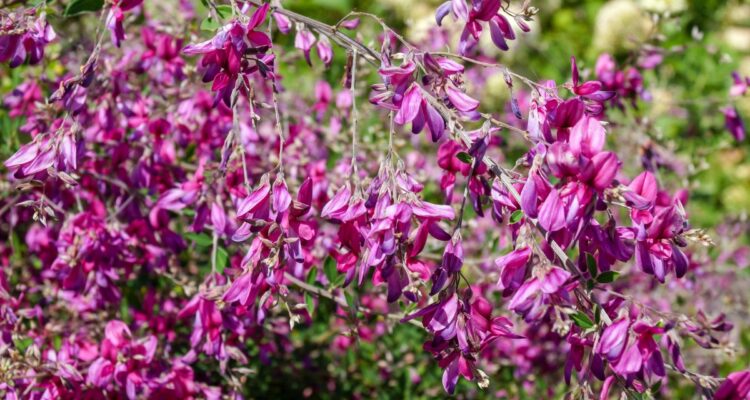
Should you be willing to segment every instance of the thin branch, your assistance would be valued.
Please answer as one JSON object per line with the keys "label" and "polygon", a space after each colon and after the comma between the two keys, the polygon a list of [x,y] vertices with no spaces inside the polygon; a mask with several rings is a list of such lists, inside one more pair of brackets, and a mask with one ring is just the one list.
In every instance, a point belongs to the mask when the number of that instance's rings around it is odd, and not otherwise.
{"label": "thin branch", "polygon": [[[314,295],[332,300],[338,305],[347,310],[351,308],[348,304],[345,299],[336,296],[330,291],[309,284],[293,276],[293,275],[285,271],[284,278],[300,289]],[[402,320],[406,315],[386,313],[384,317],[394,320]],[[365,313],[372,313],[372,311],[364,307],[358,307],[358,310],[362,311]],[[409,323],[416,326],[423,327],[418,321],[410,320]]]}

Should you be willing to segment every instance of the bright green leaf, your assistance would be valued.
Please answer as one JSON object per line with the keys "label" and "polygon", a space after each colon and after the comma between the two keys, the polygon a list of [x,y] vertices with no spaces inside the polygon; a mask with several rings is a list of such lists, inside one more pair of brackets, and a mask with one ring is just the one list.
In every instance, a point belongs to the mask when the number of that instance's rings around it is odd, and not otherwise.
{"label": "bright green leaf", "polygon": [[222,247],[218,247],[217,251],[216,264],[216,273],[222,274],[224,270],[228,263],[229,257],[227,250]]}
{"label": "bright green leaf", "polygon": [[514,224],[518,222],[523,218],[524,214],[522,210],[517,210],[513,212],[510,217],[510,224]]}
{"label": "bright green leaf", "polygon": [[34,341],[30,338],[26,337],[27,338],[18,339],[14,339],[14,344],[16,348],[19,352],[23,354],[26,350],[33,342]]}
{"label": "bright green leaf", "polygon": [[212,245],[213,242],[211,237],[204,233],[196,233],[190,232],[183,235],[188,240],[194,242],[199,246],[207,247]]}
{"label": "bright green leaf", "polygon": [[202,21],[200,27],[201,30],[214,32],[214,31],[218,30],[221,26],[219,22],[215,21],[214,20],[214,19],[209,16]]}
{"label": "bright green leaf", "polygon": [[314,300],[311,294],[307,292],[304,295],[305,302],[307,311],[308,311],[308,314],[312,317],[314,310]]}
{"label": "bright green leaf", "polygon": [[337,267],[335,259],[329,256],[324,262],[324,273],[327,279],[332,284],[336,279],[338,275]]}
{"label": "bright green leaf", "polygon": [[317,267],[313,266],[310,270],[306,278],[306,282],[311,285],[314,285],[317,279]]}

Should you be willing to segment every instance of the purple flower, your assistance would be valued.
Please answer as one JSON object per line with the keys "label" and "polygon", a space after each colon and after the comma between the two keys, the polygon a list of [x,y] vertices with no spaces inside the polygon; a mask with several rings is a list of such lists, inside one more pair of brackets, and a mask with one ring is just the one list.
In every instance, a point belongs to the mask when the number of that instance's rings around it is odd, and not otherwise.
{"label": "purple flower", "polygon": [[144,0],[114,0],[113,5],[108,14],[106,21],[107,26],[111,33],[111,37],[114,44],[119,48],[121,43],[125,38],[123,25],[124,17],[124,12],[132,9],[140,5]]}
{"label": "purple flower", "polygon": [[15,68],[26,62],[30,65],[36,65],[43,59],[45,46],[56,39],[56,35],[51,26],[47,23],[43,14],[37,19],[32,21],[28,16],[19,12],[18,14],[11,14],[6,17],[7,14],[2,14],[0,21],[0,31],[13,31],[21,33],[8,34],[4,33],[0,34],[0,63],[9,62],[10,68]]}
{"label": "purple flower", "polygon": [[736,70],[732,72],[733,83],[728,94],[732,97],[738,97],[742,96],[746,94],[749,86],[750,86],[750,77],[742,78]]}
{"label": "purple flower", "polygon": [[[466,21],[460,40],[459,49],[460,54],[465,55],[477,44],[483,29],[483,24],[489,24],[492,42],[503,51],[508,50],[507,40],[514,40],[516,36],[506,17],[500,13],[501,5],[500,0],[471,0],[471,7],[467,6],[466,0],[448,0],[439,6],[436,11],[436,24],[441,27],[444,17],[451,13],[455,20]],[[523,31],[528,31],[527,26],[520,25]]]}
{"label": "purple flower", "polygon": [[455,87],[450,84],[446,86],[446,93],[449,100],[454,107],[460,111],[465,112],[470,112],[475,110],[479,107],[479,102],[467,95],[463,92],[459,90]]}
{"label": "purple flower", "polygon": [[725,117],[725,127],[732,135],[737,141],[744,141],[746,134],[746,130],[744,122],[737,109],[731,106],[728,106],[721,109]]}
{"label": "purple flower", "polygon": [[516,249],[495,260],[495,264],[500,270],[500,278],[497,285],[503,292],[503,296],[508,296],[513,293],[519,288],[524,281],[527,269],[527,264],[532,256],[532,249],[527,246]]}
{"label": "purple flower", "polygon": [[606,327],[602,333],[596,348],[596,352],[606,357],[609,361],[613,362],[617,360],[622,354],[628,339],[628,333],[630,326],[630,321],[626,318],[622,318],[615,321],[610,325]]}
{"label": "purple flower", "polygon": [[326,67],[329,67],[332,61],[333,57],[333,52],[332,47],[330,42],[326,36],[321,35],[318,40],[317,45],[317,53],[320,58],[323,62]]}
{"label": "purple flower", "polygon": [[298,27],[297,33],[295,37],[294,44],[295,47],[303,52],[306,62],[307,60],[308,65],[312,65],[310,57],[310,52],[315,42],[315,38],[313,34],[308,30],[302,27]]}
{"label": "purple flower", "polygon": [[[274,61],[273,54],[265,54],[271,46],[270,38],[263,32],[256,30],[265,20],[270,6],[267,2],[255,11],[246,25],[241,24],[237,19],[219,29],[215,37],[205,42],[189,45],[183,49],[183,53],[189,55],[202,54],[200,68],[203,72],[203,82],[213,82],[211,90],[217,92],[216,101],[223,100],[226,105],[230,106],[231,94],[238,76],[244,76],[259,72],[263,77],[272,76],[273,72],[271,67]],[[246,62],[248,57],[251,62]]]}
{"label": "purple flower", "polygon": [[714,395],[714,400],[734,400],[747,399],[750,394],[750,370],[744,370],[742,371],[730,373],[725,380],[717,390]]}

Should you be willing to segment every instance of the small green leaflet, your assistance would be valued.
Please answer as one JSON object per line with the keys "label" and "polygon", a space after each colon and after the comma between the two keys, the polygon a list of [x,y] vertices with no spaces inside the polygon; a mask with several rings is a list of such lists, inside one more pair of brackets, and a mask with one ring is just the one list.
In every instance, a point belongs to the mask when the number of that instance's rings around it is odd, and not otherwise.
{"label": "small green leaflet", "polygon": [[600,275],[596,277],[597,282],[602,283],[610,283],[614,281],[619,275],[619,273],[615,271],[607,271],[600,274]]}
{"label": "small green leaflet", "polygon": [[458,152],[456,156],[459,160],[467,164],[471,164],[472,160],[472,158],[468,153],[464,152]]}
{"label": "small green leaflet", "polygon": [[570,315],[571,320],[572,319],[574,323],[583,329],[588,329],[594,326],[594,324],[591,320],[587,315],[580,312],[574,312],[576,313]]}
{"label": "small green leaflet", "polygon": [[305,302],[308,313],[311,317],[313,316],[314,308],[314,300],[311,294],[307,292],[304,295]]}
{"label": "small green leaflet", "polygon": [[26,349],[33,343],[33,339],[26,337],[27,338],[19,339],[13,339],[15,347],[19,352],[20,353],[25,353]]}
{"label": "small green leaflet", "polygon": [[98,11],[102,9],[104,5],[104,0],[72,0],[65,9],[63,14],[65,17],[69,17],[77,15],[82,13],[89,12],[93,12]]}
{"label": "small green leaflet", "polygon": [[198,234],[198,233],[189,232],[184,234],[184,237],[188,240],[195,242],[199,246],[207,247],[212,245],[212,238],[207,235],[208,234],[202,233]]}
{"label": "small green leaflet", "polygon": [[[215,21],[211,14],[201,22],[200,29],[208,31],[214,31],[218,30],[221,26],[221,21]],[[232,12],[231,6],[227,5],[218,5],[216,8],[216,12],[221,19],[228,18],[226,17],[231,16]]]}
{"label": "small green leaflet", "polygon": [[514,224],[518,222],[523,218],[524,214],[522,210],[517,210],[513,212],[510,217],[510,224]]}
{"label": "small green leaflet", "polygon": [[216,273],[222,274],[224,270],[228,263],[229,256],[227,250],[222,247],[217,247],[216,264]]}
{"label": "small green leaflet", "polygon": [[330,256],[325,259],[324,264],[323,270],[326,277],[328,281],[332,284],[335,282],[338,275],[337,266],[337,262]]}
{"label": "small green leaflet", "polygon": [[588,253],[584,253],[586,254],[586,261],[589,273],[590,273],[592,279],[595,279],[597,277],[598,273],[597,263],[595,258],[592,254]]}

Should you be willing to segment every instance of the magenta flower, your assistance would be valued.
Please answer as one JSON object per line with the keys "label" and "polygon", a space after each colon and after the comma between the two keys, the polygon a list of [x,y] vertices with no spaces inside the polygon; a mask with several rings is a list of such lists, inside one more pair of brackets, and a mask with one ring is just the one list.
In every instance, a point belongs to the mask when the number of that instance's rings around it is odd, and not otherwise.
{"label": "magenta flower", "polygon": [[730,373],[714,394],[714,399],[719,400],[733,400],[746,399],[750,394],[750,371],[745,370],[742,371]]}
{"label": "magenta flower", "polygon": [[743,120],[736,107],[728,106],[721,109],[725,117],[725,126],[728,131],[732,134],[736,141],[744,141],[746,134],[746,128]]}
{"label": "magenta flower", "polygon": [[672,272],[679,278],[686,274],[689,264],[687,257],[680,248],[686,244],[679,236],[686,228],[687,222],[679,204],[674,204],[669,206],[659,208],[655,213],[652,221],[647,224],[639,225],[636,246],[636,262],[644,272],[654,275],[660,282],[664,282],[667,273]]}
{"label": "magenta flower", "polygon": [[247,24],[243,26],[237,19],[222,27],[213,39],[200,43],[186,46],[183,50],[185,54],[190,55],[203,54],[200,65],[203,70],[203,82],[213,82],[212,91],[217,92],[217,102],[220,98],[228,107],[230,103],[230,97],[237,78],[259,72],[264,76],[272,74],[273,54],[265,54],[271,46],[270,38],[263,32],[257,30],[265,20],[270,6],[266,2],[254,12]]}
{"label": "magenta flower", "polygon": [[497,285],[503,292],[503,296],[508,296],[515,292],[524,282],[527,270],[527,265],[532,255],[532,251],[530,247],[522,247],[511,252],[495,260],[495,264],[500,270],[500,278]]}
{"label": "magenta flower", "polygon": [[101,344],[100,355],[89,367],[87,377],[87,383],[105,389],[115,386],[117,391],[124,392],[128,399],[136,399],[145,388],[146,375],[156,351],[157,341],[156,336],[149,336],[143,339],[135,340],[126,324],[120,321],[114,320],[106,324],[105,331],[105,337]]}
{"label": "magenta flower", "polygon": [[294,42],[295,47],[303,52],[306,62],[307,60],[308,65],[312,65],[310,57],[310,52],[315,42],[315,38],[313,34],[308,30],[303,27],[298,27]]}
{"label": "magenta flower", "polygon": [[0,14],[0,31],[17,32],[21,33],[5,34],[7,33],[0,34],[0,63],[9,62],[10,68],[15,68],[26,62],[30,65],[36,65],[43,59],[45,46],[56,39],[56,35],[51,26],[47,23],[43,14],[35,20],[19,12],[18,14]]}
{"label": "magenta flower", "polygon": [[626,318],[622,318],[615,321],[610,325],[606,327],[602,333],[596,348],[596,352],[612,362],[617,361],[622,354],[628,339],[628,333],[630,326],[630,321]]}
{"label": "magenta flower", "polygon": [[[507,51],[508,47],[506,40],[515,40],[515,34],[506,17],[499,12],[501,8],[501,0],[472,0],[470,9],[465,0],[448,0],[439,6],[436,11],[436,24],[441,27],[443,19],[451,12],[455,20],[465,21],[465,26],[460,38],[459,49],[460,54],[467,55],[473,47],[477,44],[485,24],[489,25],[492,40],[495,45],[502,50]],[[527,26],[519,25],[523,31],[528,31]]]}
{"label": "magenta flower", "polygon": [[114,0],[106,20],[106,24],[110,31],[112,40],[116,47],[120,47],[121,42],[125,39],[125,35],[123,25],[124,17],[124,12],[131,10],[141,4],[144,0]]}
{"label": "magenta flower", "polygon": [[333,59],[333,50],[330,42],[326,36],[321,35],[318,40],[316,45],[317,53],[319,57],[326,67],[329,67]]}
{"label": "magenta flower", "polygon": [[730,97],[738,97],[742,96],[746,94],[750,85],[750,77],[745,77],[744,80],[736,70],[732,72],[733,83],[730,89],[729,93]]}

